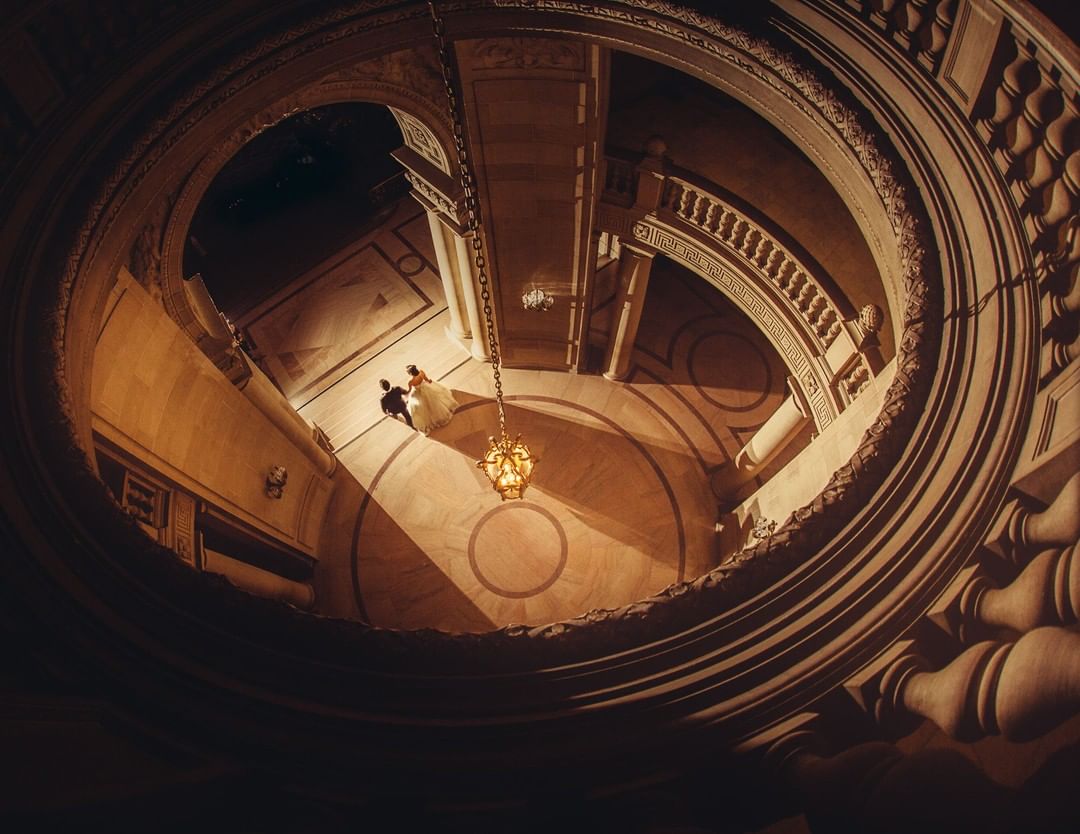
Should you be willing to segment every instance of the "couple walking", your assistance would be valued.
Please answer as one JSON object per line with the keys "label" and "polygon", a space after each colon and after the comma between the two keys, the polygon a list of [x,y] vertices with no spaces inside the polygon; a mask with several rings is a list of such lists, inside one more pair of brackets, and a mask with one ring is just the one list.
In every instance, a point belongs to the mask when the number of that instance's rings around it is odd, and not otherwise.
{"label": "couple walking", "polygon": [[390,382],[382,378],[380,385],[383,391],[380,402],[383,413],[392,416],[401,416],[409,426],[427,435],[434,429],[446,425],[459,405],[447,387],[430,379],[425,373],[414,365],[409,365],[406,369],[410,376],[407,399],[405,390],[398,386],[391,387]]}

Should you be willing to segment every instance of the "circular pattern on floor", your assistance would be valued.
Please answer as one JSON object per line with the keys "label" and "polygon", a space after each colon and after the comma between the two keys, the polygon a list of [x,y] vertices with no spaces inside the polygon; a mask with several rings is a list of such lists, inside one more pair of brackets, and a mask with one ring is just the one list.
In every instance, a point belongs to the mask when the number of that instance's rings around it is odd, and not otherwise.
{"label": "circular pattern on floor", "polygon": [[497,420],[494,403],[456,390],[462,406],[449,425],[424,438],[399,424],[385,424],[403,438],[371,481],[354,537],[354,591],[367,619],[374,625],[410,629],[432,627],[450,631],[486,631],[512,623],[540,624],[573,617],[597,607],[617,607],[648,596],[675,582],[708,569],[708,542],[713,534],[708,503],[693,509],[695,558],[688,567],[686,522],[672,478],[683,477],[678,489],[699,491],[705,486],[684,477],[698,464],[685,450],[641,442],[609,417],[582,404],[552,397],[520,395],[507,398],[507,422],[514,433],[521,432],[540,460],[524,502],[503,503],[475,465]]}
{"label": "circular pattern on floor", "polygon": [[769,396],[772,386],[772,377],[768,361],[759,348],[749,339],[739,334],[721,331],[706,334],[698,338],[690,348],[687,360],[689,377],[703,399],[725,411],[736,412],[750,411],[760,406]]}
{"label": "circular pattern on floor", "polygon": [[516,501],[493,508],[476,523],[469,540],[468,553],[470,565],[481,584],[491,592],[509,598],[526,598],[547,590],[561,575],[568,558],[568,540],[563,526],[551,512],[540,506]]}
{"label": "circular pattern on floor", "polygon": [[418,255],[411,253],[407,253],[396,260],[396,267],[402,276],[412,276],[417,274],[424,269],[424,265],[423,261]]}

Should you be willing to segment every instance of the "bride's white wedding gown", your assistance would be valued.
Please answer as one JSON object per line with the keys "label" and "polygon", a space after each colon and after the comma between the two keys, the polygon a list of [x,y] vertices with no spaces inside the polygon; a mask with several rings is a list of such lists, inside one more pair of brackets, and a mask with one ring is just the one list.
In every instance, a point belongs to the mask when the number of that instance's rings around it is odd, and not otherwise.
{"label": "bride's white wedding gown", "polygon": [[439,383],[431,380],[422,372],[410,382],[410,390],[406,404],[415,429],[425,434],[448,423],[459,406],[450,389]]}

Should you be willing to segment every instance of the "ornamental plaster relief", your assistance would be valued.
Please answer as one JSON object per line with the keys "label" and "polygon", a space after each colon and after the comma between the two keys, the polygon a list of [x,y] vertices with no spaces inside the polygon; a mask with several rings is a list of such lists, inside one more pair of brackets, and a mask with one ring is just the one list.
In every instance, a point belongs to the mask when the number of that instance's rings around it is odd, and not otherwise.
{"label": "ornamental plaster relief", "polygon": [[581,43],[542,38],[495,38],[479,40],[472,48],[473,69],[480,70],[503,69],[558,69],[585,72],[585,45]]}

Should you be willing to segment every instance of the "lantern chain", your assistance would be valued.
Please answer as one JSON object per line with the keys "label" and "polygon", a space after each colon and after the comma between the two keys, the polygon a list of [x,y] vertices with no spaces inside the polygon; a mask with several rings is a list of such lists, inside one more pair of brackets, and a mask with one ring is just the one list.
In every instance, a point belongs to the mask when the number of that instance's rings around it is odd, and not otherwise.
{"label": "lantern chain", "polygon": [[479,208],[474,177],[467,151],[463,125],[459,109],[459,99],[455,89],[452,60],[446,43],[444,22],[437,10],[435,0],[428,1],[441,70],[452,120],[453,134],[461,180],[464,193],[467,225],[472,237],[472,246],[486,327],[494,381],[495,395],[498,412],[500,437],[506,437],[505,418],[501,377],[501,356],[495,332],[487,263],[484,253]]}

